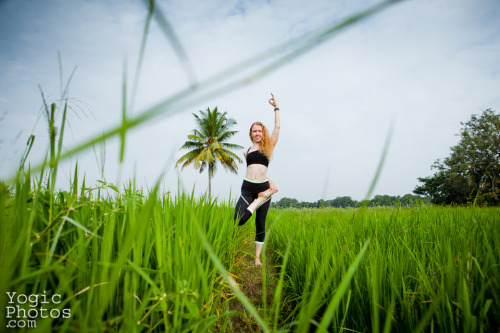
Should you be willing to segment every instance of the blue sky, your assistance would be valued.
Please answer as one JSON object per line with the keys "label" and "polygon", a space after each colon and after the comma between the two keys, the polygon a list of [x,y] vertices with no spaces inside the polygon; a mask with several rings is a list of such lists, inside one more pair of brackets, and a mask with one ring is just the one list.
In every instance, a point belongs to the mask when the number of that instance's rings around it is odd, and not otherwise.
{"label": "blue sky", "polygon": [[[282,121],[281,134],[268,174],[277,183],[279,191],[274,198],[290,197],[310,201],[348,195],[358,200],[364,197],[375,172],[390,125],[394,121],[393,139],[375,194],[405,195],[418,184],[417,177],[432,175],[431,163],[449,154],[449,147],[457,143],[460,124],[488,107],[500,112],[500,3],[496,1],[447,1],[413,0],[400,3],[346,30],[297,59],[291,61],[265,77],[242,88],[204,101],[135,129],[128,134],[126,155],[119,180],[118,141],[113,139],[96,148],[97,156],[105,148],[105,178],[110,182],[120,182],[134,176],[142,186],[151,186],[165,169],[164,189],[177,192],[179,182],[189,191],[195,186],[198,194],[207,188],[207,175],[188,168],[181,173],[172,166],[182,153],[177,151],[194,125],[192,112],[217,106],[238,122],[238,134],[233,141],[245,147],[251,146],[246,132],[251,123],[259,119],[272,129],[273,112],[267,101],[270,92],[274,93],[280,105]],[[46,152],[48,138],[45,119],[41,111],[40,85],[49,101],[57,100],[60,91],[58,55],[60,51],[65,81],[76,65],[76,71],[70,86],[69,126],[63,145],[67,149],[90,137],[96,136],[120,121],[122,77],[125,67],[130,87],[133,80],[142,31],[147,13],[143,1],[42,1],[8,0],[0,2],[0,154],[0,177],[8,177],[16,168],[28,137],[33,133],[36,138],[31,158],[32,164],[41,160]],[[233,64],[367,7],[376,1],[313,1],[304,6],[302,1],[156,1],[168,18],[188,55],[197,79],[202,80]],[[169,42],[154,21],[149,36],[135,104],[129,114],[134,115],[188,86],[189,82]],[[69,159],[60,169],[59,186],[66,186],[76,161],[90,182],[101,178],[95,152],[91,150]],[[219,169],[213,181],[213,192],[223,198],[237,195],[246,168],[243,163],[237,176]]]}

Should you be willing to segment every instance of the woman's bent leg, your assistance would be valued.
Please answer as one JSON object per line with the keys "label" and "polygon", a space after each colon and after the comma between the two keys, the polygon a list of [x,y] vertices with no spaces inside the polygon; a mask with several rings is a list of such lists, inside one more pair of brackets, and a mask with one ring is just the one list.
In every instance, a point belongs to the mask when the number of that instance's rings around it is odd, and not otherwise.
{"label": "woman's bent leg", "polygon": [[245,224],[248,219],[252,216],[253,212],[248,206],[249,206],[248,202],[253,201],[251,198],[245,198],[242,193],[236,205],[234,219],[235,221],[239,219],[239,226]]}

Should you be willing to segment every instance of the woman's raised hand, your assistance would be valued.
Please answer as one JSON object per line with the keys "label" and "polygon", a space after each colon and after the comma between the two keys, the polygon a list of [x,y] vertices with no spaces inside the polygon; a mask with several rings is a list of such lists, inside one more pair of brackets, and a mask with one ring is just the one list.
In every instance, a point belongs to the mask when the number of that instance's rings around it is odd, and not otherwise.
{"label": "woman's raised hand", "polygon": [[271,94],[272,98],[270,100],[269,98],[269,102],[274,108],[278,108],[278,105],[272,92]]}

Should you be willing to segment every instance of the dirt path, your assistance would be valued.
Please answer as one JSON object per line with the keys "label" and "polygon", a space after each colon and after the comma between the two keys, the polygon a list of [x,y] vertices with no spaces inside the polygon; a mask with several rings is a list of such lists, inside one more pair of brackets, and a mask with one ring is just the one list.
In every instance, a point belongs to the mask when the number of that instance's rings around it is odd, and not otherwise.
{"label": "dirt path", "polygon": [[[266,301],[268,312],[272,303],[274,292],[276,288],[278,274],[269,258],[270,254],[268,250],[266,253],[267,257],[267,263],[264,268],[260,266],[255,267],[254,262],[255,245],[253,237],[249,237],[244,240],[244,246],[238,251],[234,273],[236,281],[243,292],[249,299],[261,315],[264,309],[263,294],[263,274],[262,270],[265,269],[266,279]],[[230,310],[239,312],[241,314],[231,317],[231,327],[227,328],[232,332],[257,332],[261,331],[258,325],[237,298],[234,298],[230,305]]]}

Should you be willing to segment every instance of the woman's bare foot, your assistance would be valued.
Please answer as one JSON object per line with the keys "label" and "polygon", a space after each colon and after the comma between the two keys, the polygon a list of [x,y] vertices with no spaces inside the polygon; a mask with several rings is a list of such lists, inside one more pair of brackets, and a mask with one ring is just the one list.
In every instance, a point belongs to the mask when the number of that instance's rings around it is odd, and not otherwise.
{"label": "woman's bare foot", "polygon": [[262,266],[262,263],[259,258],[255,258],[255,266]]}

